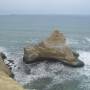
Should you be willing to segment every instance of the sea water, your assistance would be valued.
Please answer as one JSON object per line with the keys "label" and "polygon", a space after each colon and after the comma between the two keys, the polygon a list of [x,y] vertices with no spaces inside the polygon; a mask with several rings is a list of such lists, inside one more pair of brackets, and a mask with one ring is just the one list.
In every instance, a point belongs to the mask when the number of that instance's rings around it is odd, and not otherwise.
{"label": "sea water", "polygon": [[[12,68],[12,72],[15,74],[15,78],[14,79],[16,80],[27,89],[30,90],[30,89],[43,90],[90,90],[90,16],[86,16],[58,15],[1,15],[0,18],[0,51],[5,53],[7,56],[7,60],[5,60],[5,63],[9,64]],[[82,68],[73,68],[62,65],[64,64],[58,63],[47,63],[46,61],[39,63],[35,63],[26,65],[23,61],[22,59],[23,57],[23,48],[26,46],[31,44],[32,43],[36,43],[45,38],[49,36],[49,34],[53,32],[55,27],[57,28],[58,27],[60,31],[64,33],[65,37],[67,38],[67,42],[71,48],[80,54],[79,58],[85,63],[85,66]],[[13,64],[8,61],[9,60],[13,60]]]}

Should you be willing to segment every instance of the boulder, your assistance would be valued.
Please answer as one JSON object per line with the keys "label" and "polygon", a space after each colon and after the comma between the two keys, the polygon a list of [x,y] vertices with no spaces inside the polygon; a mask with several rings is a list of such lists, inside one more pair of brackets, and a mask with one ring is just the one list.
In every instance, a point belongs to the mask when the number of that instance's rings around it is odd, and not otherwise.
{"label": "boulder", "polygon": [[7,58],[5,54],[1,52],[0,51],[0,55],[2,59],[6,59]]}
{"label": "boulder", "polygon": [[65,37],[63,34],[64,33],[62,33],[57,30],[55,30],[52,34],[51,36],[50,36],[46,39],[40,42],[39,43],[32,46],[32,45],[28,47],[25,47],[24,50],[24,54],[23,61],[27,63],[32,63],[30,62],[41,60],[41,61],[43,60],[47,60],[45,59],[49,60],[49,61],[54,59],[59,61],[66,65],[77,67],[81,67],[85,65],[84,64],[82,61],[78,60],[78,54],[72,51],[70,47],[69,49],[68,43],[67,45]]}
{"label": "boulder", "polygon": [[11,78],[12,76],[12,74],[7,65],[5,65],[4,60],[6,57],[3,53],[0,53],[0,90],[24,90],[16,81]]}

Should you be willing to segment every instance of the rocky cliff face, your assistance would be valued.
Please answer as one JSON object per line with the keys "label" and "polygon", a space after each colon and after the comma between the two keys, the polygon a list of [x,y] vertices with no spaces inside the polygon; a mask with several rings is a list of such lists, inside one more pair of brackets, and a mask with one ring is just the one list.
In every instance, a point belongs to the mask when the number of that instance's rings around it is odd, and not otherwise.
{"label": "rocky cliff face", "polygon": [[4,54],[0,53],[0,90],[24,90],[18,83],[11,78],[9,77],[13,75],[12,74],[7,65],[5,65],[4,60],[6,58]]}
{"label": "rocky cliff face", "polygon": [[62,32],[61,34],[60,32],[56,30],[56,31],[53,32],[51,36],[46,39],[47,40],[42,41],[36,45],[32,46],[33,47],[28,47],[24,48],[24,61],[26,62],[30,62],[36,60],[37,60],[38,57],[43,58],[51,58],[59,60],[63,59],[61,60],[66,60],[71,63],[76,60],[76,57],[74,56],[72,51],[69,47],[66,42],[66,40]]}

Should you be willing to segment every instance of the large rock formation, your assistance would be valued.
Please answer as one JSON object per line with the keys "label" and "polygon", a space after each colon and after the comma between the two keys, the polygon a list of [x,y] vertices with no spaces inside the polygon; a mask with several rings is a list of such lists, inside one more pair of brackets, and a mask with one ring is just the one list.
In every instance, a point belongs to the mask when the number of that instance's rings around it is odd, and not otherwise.
{"label": "large rock formation", "polygon": [[18,84],[18,83],[11,78],[9,78],[13,75],[12,74],[7,65],[5,65],[4,60],[6,57],[3,53],[0,53],[0,90],[25,90],[19,85]]}
{"label": "large rock formation", "polygon": [[82,66],[84,65],[83,62],[82,62],[78,60],[77,61],[77,57],[75,53],[73,52],[72,51],[69,47],[66,42],[66,40],[63,34],[56,30],[56,31],[53,32],[51,36],[46,39],[47,40],[42,41],[39,43],[35,45],[24,48],[24,56],[23,58],[24,62],[29,63],[34,61],[47,59],[50,60],[54,59],[62,62],[65,64],[71,65],[72,66],[76,66],[74,67],[78,66]]}

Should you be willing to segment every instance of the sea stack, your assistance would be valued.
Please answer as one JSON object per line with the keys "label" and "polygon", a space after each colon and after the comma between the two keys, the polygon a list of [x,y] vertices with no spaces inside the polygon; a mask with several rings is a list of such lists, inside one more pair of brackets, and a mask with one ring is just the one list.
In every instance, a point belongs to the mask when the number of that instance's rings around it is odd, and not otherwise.
{"label": "sea stack", "polygon": [[62,34],[64,33],[62,33],[57,30],[55,30],[49,37],[42,41],[37,44],[36,44],[32,46],[32,45],[28,47],[25,47],[24,50],[24,54],[23,61],[28,64],[29,63],[37,61],[36,62],[39,60],[41,61],[45,60],[49,60],[50,61],[55,60],[59,61],[65,65],[67,65],[73,67],[83,67],[84,65],[84,63],[78,59],[78,54],[72,51],[71,48],[70,49],[68,45],[67,45],[65,36]]}

